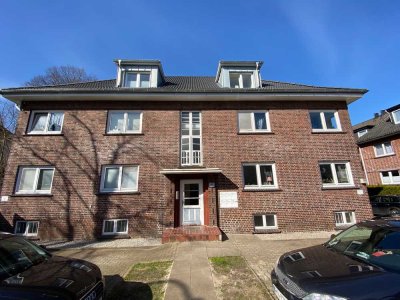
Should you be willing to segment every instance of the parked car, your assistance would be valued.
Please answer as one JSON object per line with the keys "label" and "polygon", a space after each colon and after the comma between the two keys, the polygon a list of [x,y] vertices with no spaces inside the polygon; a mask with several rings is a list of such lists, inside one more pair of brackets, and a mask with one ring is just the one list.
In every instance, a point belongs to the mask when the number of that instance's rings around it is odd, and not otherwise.
{"label": "parked car", "polygon": [[362,222],[355,225],[335,236],[325,244],[301,249],[289,252],[281,256],[271,274],[273,289],[279,299],[303,299],[307,300],[318,299],[331,300],[360,299],[400,299],[400,217],[389,217]]}
{"label": "parked car", "polygon": [[102,275],[100,269],[95,265],[87,261],[62,257],[53,255],[46,250],[32,242],[21,237],[10,234],[0,233],[0,299],[51,299],[55,300],[62,299],[78,299],[89,300],[102,299],[103,295],[104,287]]}
{"label": "parked car", "polygon": [[371,206],[372,206],[373,214],[377,216],[387,216],[391,215],[400,214],[400,196],[398,195],[389,195],[385,196],[374,196],[370,198]]}

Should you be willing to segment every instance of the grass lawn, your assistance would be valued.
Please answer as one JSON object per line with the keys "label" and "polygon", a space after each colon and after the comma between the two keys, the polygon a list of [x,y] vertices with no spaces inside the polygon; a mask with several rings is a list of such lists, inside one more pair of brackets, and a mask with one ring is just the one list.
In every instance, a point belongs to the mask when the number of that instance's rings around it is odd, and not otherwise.
{"label": "grass lawn", "polygon": [[149,299],[160,300],[164,299],[167,280],[171,271],[172,261],[159,261],[157,262],[153,262],[139,263],[135,264],[124,278],[124,281],[116,285],[108,295],[106,299],[142,299],[146,300]]}
{"label": "grass lawn", "polygon": [[229,256],[225,257],[214,257],[209,259],[212,267],[214,282],[216,289],[218,299],[272,299],[265,288],[249,267],[243,257],[239,256]]}

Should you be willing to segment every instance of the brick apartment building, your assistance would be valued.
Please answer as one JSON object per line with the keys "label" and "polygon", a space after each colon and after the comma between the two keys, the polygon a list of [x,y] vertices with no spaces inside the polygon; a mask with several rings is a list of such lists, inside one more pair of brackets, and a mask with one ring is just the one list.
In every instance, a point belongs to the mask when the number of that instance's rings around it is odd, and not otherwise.
{"label": "brick apartment building", "polygon": [[375,114],[374,118],[353,126],[353,130],[356,136],[367,180],[369,185],[400,185],[400,108],[400,104],[392,107]]}
{"label": "brick apartment building", "polygon": [[1,229],[46,240],[66,238],[75,239],[122,236],[159,236],[171,228],[187,225],[214,226],[227,233],[273,233],[299,231],[330,230],[372,217],[366,187],[361,183],[364,175],[348,114],[348,104],[362,97],[366,90],[356,89],[320,87],[265,80],[261,80],[260,69],[263,62],[220,61],[215,77],[183,76],[165,76],[160,61],[116,60],[117,79],[55,86],[10,88],[0,91],[3,96],[21,106],[21,112],[1,193],[0,212]]}

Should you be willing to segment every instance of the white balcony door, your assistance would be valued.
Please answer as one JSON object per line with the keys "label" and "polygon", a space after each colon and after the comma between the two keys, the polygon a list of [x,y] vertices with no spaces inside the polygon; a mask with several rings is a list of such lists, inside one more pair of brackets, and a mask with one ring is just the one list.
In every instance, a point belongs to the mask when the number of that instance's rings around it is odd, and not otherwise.
{"label": "white balcony door", "polygon": [[200,178],[200,180],[181,180],[180,184],[181,216],[181,221],[182,225],[204,225],[204,214],[203,191],[203,182]]}
{"label": "white balcony door", "polygon": [[181,166],[202,165],[202,157],[201,118],[201,112],[181,112]]}

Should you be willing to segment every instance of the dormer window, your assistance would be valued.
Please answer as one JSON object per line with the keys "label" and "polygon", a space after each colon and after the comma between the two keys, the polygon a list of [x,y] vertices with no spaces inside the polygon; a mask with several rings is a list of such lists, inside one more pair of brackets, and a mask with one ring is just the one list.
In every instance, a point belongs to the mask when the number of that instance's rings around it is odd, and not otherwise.
{"label": "dormer window", "polygon": [[230,87],[233,88],[252,88],[253,86],[252,81],[253,83],[253,78],[252,80],[253,74],[251,73],[244,73],[234,72],[230,72],[229,76],[230,80]]}
{"label": "dormer window", "polygon": [[215,81],[217,82],[220,87],[225,88],[245,89],[258,88],[262,88],[262,83],[260,73],[260,69],[263,63],[264,62],[258,61],[220,61],[219,64]]}
{"label": "dormer window", "polygon": [[124,83],[124,87],[137,88],[146,88],[150,87],[150,73],[128,72],[126,72],[125,77]]}
{"label": "dormer window", "polygon": [[400,122],[400,109],[398,110],[396,110],[392,112],[393,118],[395,124],[399,124]]}

